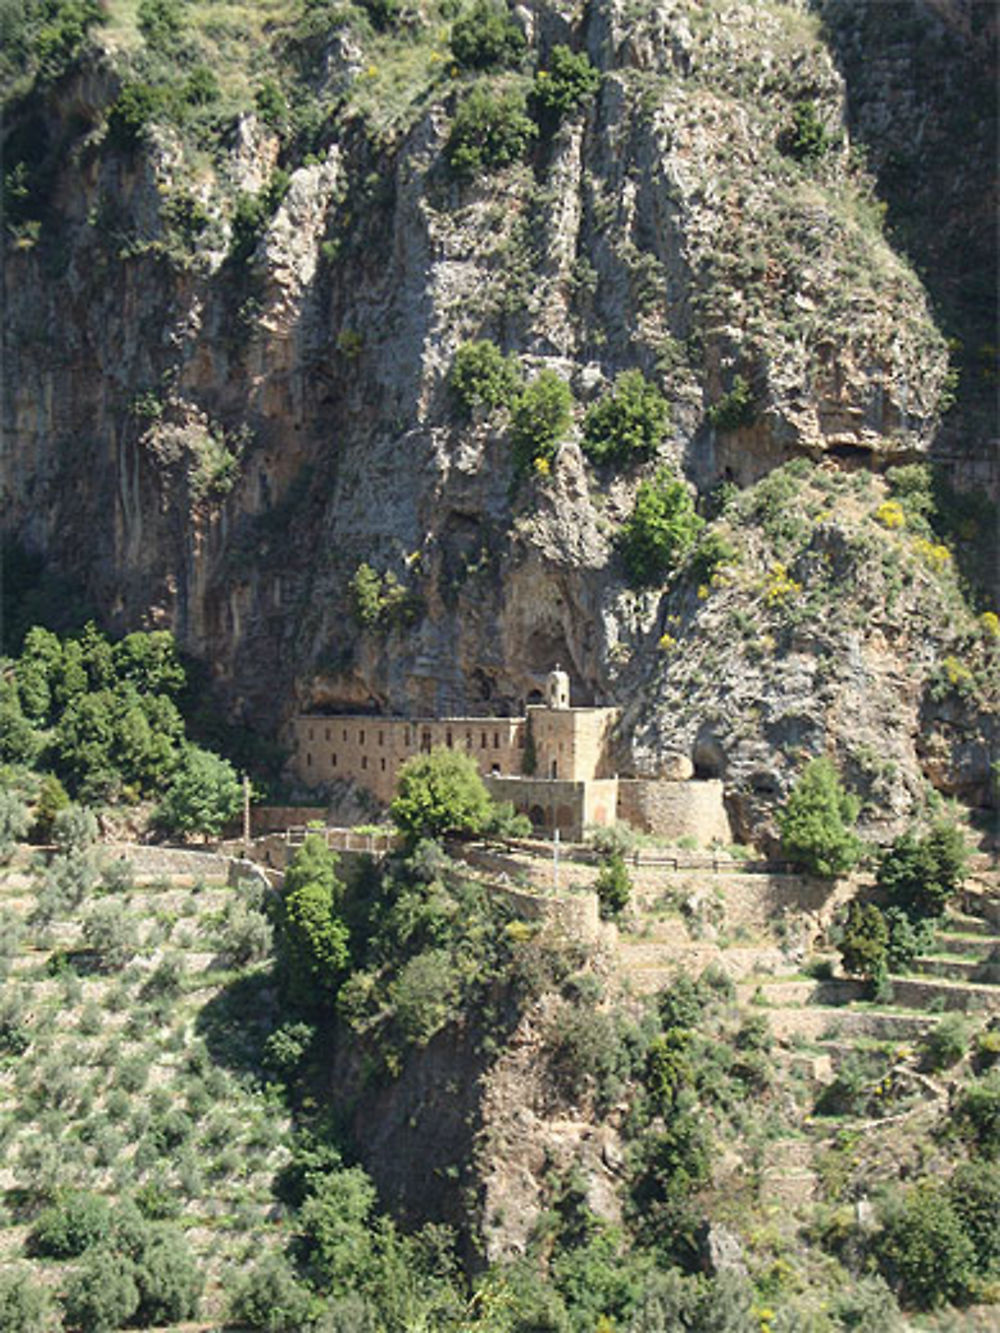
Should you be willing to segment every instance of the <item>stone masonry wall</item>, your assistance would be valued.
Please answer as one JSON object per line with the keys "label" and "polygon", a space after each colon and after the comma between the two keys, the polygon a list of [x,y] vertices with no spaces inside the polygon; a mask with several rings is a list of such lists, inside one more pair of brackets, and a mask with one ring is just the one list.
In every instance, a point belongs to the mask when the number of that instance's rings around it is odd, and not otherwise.
{"label": "stone masonry wall", "polygon": [[693,835],[705,847],[715,840],[725,843],[732,842],[732,833],[723,801],[723,783],[717,779],[676,782],[661,780],[619,779],[617,811],[618,817],[640,831],[671,839]]}

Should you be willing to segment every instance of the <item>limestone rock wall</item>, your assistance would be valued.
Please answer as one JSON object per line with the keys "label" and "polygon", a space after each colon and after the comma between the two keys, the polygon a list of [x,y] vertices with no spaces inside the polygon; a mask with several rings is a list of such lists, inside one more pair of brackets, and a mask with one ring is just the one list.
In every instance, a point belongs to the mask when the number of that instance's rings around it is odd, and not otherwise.
{"label": "limestone rock wall", "polygon": [[[872,190],[852,151],[846,80],[867,77],[835,53],[811,5],[664,1],[640,7],[616,0],[586,6],[531,0],[521,16],[543,54],[558,40],[586,51],[604,76],[598,96],[523,163],[461,187],[447,179],[442,156],[456,99],[450,89],[431,93],[390,131],[375,134],[347,113],[312,159],[297,161],[252,113],[238,120],[226,155],[201,168],[197,192],[212,221],[201,248],[178,258],[167,205],[191,183],[183,142],[166,128],[129,154],[102,141],[104,115],[122,80],[111,54],[98,55],[32,104],[52,142],[62,142],[41,240],[9,249],[4,269],[3,530],[81,578],[108,628],[172,627],[186,650],[208,661],[230,717],[272,732],[305,706],[432,715],[517,709],[561,660],[577,703],[649,702],[650,674],[625,668],[648,654],[659,599],[627,590],[614,538],[640,483],[660,462],[679,467],[703,493],[727,477],[745,483],[798,453],[878,464],[922,456],[935,441],[948,354],[920,279],[879,227]],[[458,344],[484,336],[519,354],[528,374],[553,368],[573,385],[578,414],[548,480],[517,481],[504,416],[460,421],[447,391],[447,372]],[[647,468],[596,481],[578,448],[582,412],[619,370],[636,365],[659,381],[671,404],[672,430]],[[238,262],[227,249],[234,190],[258,191],[281,163],[290,185],[249,255]],[[352,613],[351,580],[362,561],[406,589],[406,615],[363,626]],[[781,148],[797,102],[813,103],[832,143],[820,164],[807,169]],[[637,771],[656,770],[658,746],[689,753],[695,737],[642,726],[631,713],[618,740]],[[755,424],[726,433],[707,414],[740,375],[753,386]],[[352,56],[337,73],[347,89],[362,67]],[[763,740],[759,767],[767,768],[775,741]]]}

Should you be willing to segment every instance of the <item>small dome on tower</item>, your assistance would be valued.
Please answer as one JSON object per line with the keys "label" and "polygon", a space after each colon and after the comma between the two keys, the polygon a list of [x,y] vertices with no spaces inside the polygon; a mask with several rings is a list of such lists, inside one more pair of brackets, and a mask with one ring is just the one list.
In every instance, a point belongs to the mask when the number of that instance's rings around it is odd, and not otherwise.
{"label": "small dome on tower", "polygon": [[557,665],[555,669],[548,674],[546,688],[546,704],[551,709],[567,709],[570,705],[570,686],[568,674]]}

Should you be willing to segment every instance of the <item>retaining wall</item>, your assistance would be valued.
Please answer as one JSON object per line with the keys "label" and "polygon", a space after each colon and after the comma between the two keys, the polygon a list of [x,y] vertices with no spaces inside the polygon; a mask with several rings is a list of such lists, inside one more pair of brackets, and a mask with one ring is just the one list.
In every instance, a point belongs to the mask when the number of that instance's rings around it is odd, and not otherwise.
{"label": "retaining wall", "polygon": [[256,806],[251,808],[251,829],[254,837],[274,832],[279,832],[291,827],[305,825],[314,821],[320,821],[325,825],[327,821],[327,807],[323,806]]}
{"label": "retaining wall", "polygon": [[105,846],[112,858],[123,858],[129,861],[138,876],[183,875],[198,878],[227,879],[229,870],[230,858],[214,850],[200,850],[136,844],[112,843]]}

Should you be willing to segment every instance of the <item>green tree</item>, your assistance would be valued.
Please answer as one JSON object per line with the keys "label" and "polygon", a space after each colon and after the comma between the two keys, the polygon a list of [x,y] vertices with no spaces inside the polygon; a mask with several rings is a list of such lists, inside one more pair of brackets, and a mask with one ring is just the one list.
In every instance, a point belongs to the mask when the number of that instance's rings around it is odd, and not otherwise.
{"label": "green tree", "polygon": [[449,389],[467,417],[475,408],[481,406],[491,410],[512,404],[521,380],[519,363],[515,355],[505,357],[494,343],[488,340],[478,340],[464,343],[457,349],[448,378]]}
{"label": "green tree", "polygon": [[632,513],[622,528],[620,547],[630,581],[637,586],[661,584],[677,569],[696,541],[704,522],[695,512],[693,501],[687,487],[665,469],[659,469],[654,480],[643,482],[638,489]]}
{"label": "green tree", "polygon": [[238,814],[242,800],[242,786],[236,773],[229,761],[189,743],[185,749],[181,765],[171,780],[158,814],[165,827],[176,832],[197,832],[207,835],[217,835],[228,822]]}
{"label": "green tree", "polygon": [[667,1115],[671,1113],[681,1092],[692,1084],[694,1073],[690,1057],[691,1033],[688,1029],[672,1027],[652,1041],[647,1053],[646,1086],[660,1115]]}
{"label": "green tree", "polygon": [[512,410],[510,436],[515,464],[519,471],[526,472],[539,462],[550,463],[554,459],[558,445],[568,431],[572,420],[572,394],[568,384],[554,370],[543,370],[525,388],[515,402]]}
{"label": "green tree", "polygon": [[486,69],[517,64],[525,50],[525,38],[520,28],[507,12],[506,6],[496,0],[474,0],[471,10],[454,21],[451,38],[451,50],[457,64],[464,69]]}
{"label": "green tree", "polygon": [[48,842],[52,836],[54,822],[57,816],[70,805],[70,799],[59,779],[54,774],[45,774],[41,780],[35,802],[32,836],[38,842]]}
{"label": "green tree", "polygon": [[987,1280],[1000,1279],[1000,1163],[988,1163],[977,1161],[962,1163],[957,1167],[948,1184],[949,1195],[966,1234],[972,1242],[975,1250],[977,1271]]}
{"label": "green tree", "polygon": [[172,1228],[148,1224],[142,1235],[142,1240],[134,1255],[134,1277],[139,1295],[137,1322],[146,1325],[166,1326],[192,1319],[196,1314],[204,1280],[184,1236]]}
{"label": "green tree", "polygon": [[53,842],[59,851],[65,853],[80,852],[91,846],[97,841],[99,830],[97,819],[92,810],[74,803],[68,803],[58,811],[52,821],[51,833]]}
{"label": "green tree", "polygon": [[280,900],[278,924],[282,966],[288,991],[294,1001],[308,1007],[325,1004],[334,995],[348,964],[348,930],[338,912],[345,888],[336,875],[336,858],[319,835],[309,834],[286,871],[283,895]]}
{"label": "green tree", "polygon": [[83,1191],[68,1192],[39,1214],[29,1234],[28,1245],[31,1253],[45,1258],[66,1259],[78,1257],[88,1249],[108,1240],[111,1232],[111,1211],[105,1199],[98,1195]]}
{"label": "green tree", "polygon": [[537,135],[537,126],[526,114],[524,96],[515,89],[495,93],[484,87],[474,87],[458,106],[444,151],[451,173],[460,180],[470,180],[484,170],[506,166],[521,159],[530,141]]}
{"label": "green tree", "polygon": [[453,1015],[460,993],[460,985],[451,953],[446,949],[429,949],[407,960],[390,985],[388,996],[402,1040],[407,1044],[424,1045]]}
{"label": "green tree", "polygon": [[13,854],[17,843],[24,839],[31,825],[31,818],[28,808],[15,792],[10,790],[0,789],[0,863],[8,861]]}
{"label": "green tree", "polygon": [[98,957],[103,968],[110,971],[120,971],[126,967],[138,950],[139,942],[137,926],[134,918],[120,902],[104,901],[95,905],[83,924],[82,935],[85,945]]}
{"label": "green tree", "polygon": [[98,1247],[87,1253],[67,1284],[64,1308],[69,1326],[81,1333],[112,1333],[127,1323],[137,1313],[140,1297],[134,1274],[134,1264],[127,1256]]}
{"label": "green tree", "polygon": [[586,52],[575,53],[566,45],[558,44],[552,47],[546,68],[538,71],[533,82],[532,98],[542,124],[552,128],[600,88],[601,74],[592,64]]}
{"label": "green tree", "polygon": [[882,913],[875,904],[861,902],[855,898],[850,903],[839,946],[843,967],[849,974],[874,979],[880,976],[886,968],[889,931]]}
{"label": "green tree", "polygon": [[979,1157],[991,1161],[1000,1160],[1000,1070],[994,1069],[980,1079],[966,1086],[957,1097],[951,1116],[952,1123],[959,1136],[969,1145],[970,1151]]}
{"label": "green tree", "polygon": [[601,919],[610,920],[618,918],[627,908],[630,902],[632,885],[623,855],[619,852],[614,852],[606,858],[597,875],[594,886],[598,897]]}
{"label": "green tree", "polygon": [[44,743],[43,734],[34,728],[23,712],[15,682],[0,675],[0,762],[30,765],[35,761]]}
{"label": "green tree", "polygon": [[28,631],[16,669],[17,683],[23,712],[33,722],[43,725],[49,720],[53,699],[53,688],[60,673],[63,650],[58,636],[46,629],[36,626]]}
{"label": "green tree", "polygon": [[390,807],[391,819],[412,843],[424,838],[439,839],[452,834],[478,834],[488,822],[490,814],[490,799],[474,761],[469,757],[454,750],[438,749],[429,754],[414,756],[403,765],[399,772],[395,797]]}
{"label": "green tree", "polygon": [[886,894],[891,905],[906,913],[912,922],[942,916],[948,903],[962,886],[967,862],[967,849],[961,830],[950,824],[938,823],[922,839],[909,830],[900,835],[880,857],[877,870],[877,883]]}
{"label": "green tree", "polygon": [[596,463],[621,462],[648,457],[659,445],[669,424],[669,407],[661,393],[639,370],[629,370],[617,375],[613,388],[587,411],[583,431],[583,450]]}
{"label": "green tree", "polygon": [[26,1273],[6,1271],[0,1277],[0,1327],[7,1333],[41,1333],[51,1327],[52,1296],[48,1288],[31,1280]]}
{"label": "green tree", "polygon": [[777,819],[784,848],[790,858],[802,863],[810,873],[826,877],[842,875],[856,864],[862,854],[862,844],[853,829],[861,803],[845,791],[833,763],[827,757],[820,757],[807,764]]}
{"label": "green tree", "polygon": [[130,680],[141,693],[166,695],[172,698],[177,696],[185,684],[185,672],[178,659],[176,645],[173,635],[167,631],[133,632],[112,647],[112,658],[116,679],[121,682]]}
{"label": "green tree", "polygon": [[351,1291],[363,1281],[372,1267],[372,1234],[368,1223],[375,1207],[376,1195],[370,1179],[360,1167],[339,1169],[314,1179],[313,1188],[300,1210],[298,1221],[310,1267],[315,1278],[324,1289],[336,1295]]}
{"label": "green tree", "polygon": [[230,1315],[235,1323],[268,1333],[300,1333],[309,1323],[314,1304],[308,1289],[298,1281],[287,1261],[282,1256],[270,1253],[258,1261],[250,1271],[237,1280],[230,1302]]}
{"label": "green tree", "polygon": [[873,1242],[873,1248],[885,1278],[899,1293],[903,1302],[921,1308],[934,1308],[950,1303],[961,1303],[968,1299],[975,1276],[976,1258],[975,1250],[946,1191],[936,1185],[927,1184],[918,1186],[887,1206],[882,1229]]}

